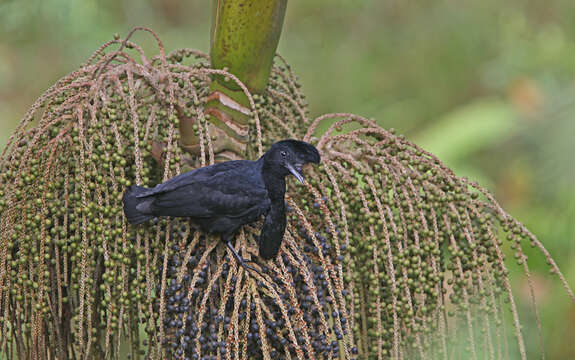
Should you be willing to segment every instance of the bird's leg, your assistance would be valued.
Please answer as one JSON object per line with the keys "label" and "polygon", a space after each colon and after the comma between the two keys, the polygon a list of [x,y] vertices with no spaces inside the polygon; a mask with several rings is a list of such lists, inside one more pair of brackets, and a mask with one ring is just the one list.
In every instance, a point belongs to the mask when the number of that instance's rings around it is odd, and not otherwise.
{"label": "bird's leg", "polygon": [[226,244],[227,246],[232,252],[234,256],[240,265],[246,269],[249,269],[256,272],[261,275],[262,275],[260,271],[259,271],[253,267],[247,264],[247,261],[240,256],[236,251],[231,242],[232,241],[226,240]]}

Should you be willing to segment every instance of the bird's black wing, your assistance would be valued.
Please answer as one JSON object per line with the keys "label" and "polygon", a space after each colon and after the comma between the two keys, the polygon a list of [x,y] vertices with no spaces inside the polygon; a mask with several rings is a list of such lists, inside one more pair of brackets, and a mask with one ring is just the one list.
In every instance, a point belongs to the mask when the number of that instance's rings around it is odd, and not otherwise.
{"label": "bird's black wing", "polygon": [[186,185],[181,187],[176,191],[162,193],[156,196],[151,206],[154,214],[165,216],[173,216],[199,218],[211,217],[215,216],[238,217],[244,216],[248,212],[254,211],[256,207],[261,207],[267,198],[267,191],[264,189],[251,189],[247,191],[233,187],[221,188],[208,183],[197,183],[192,185]]}
{"label": "bird's black wing", "polygon": [[159,184],[154,187],[138,193],[136,197],[141,198],[172,191],[184,186],[209,181],[215,177],[219,177],[221,174],[229,172],[233,173],[240,169],[253,167],[253,161],[243,160],[239,160],[235,161],[229,161],[208,166],[196,169],[183,173],[172,178],[163,183]]}
{"label": "bird's black wing", "polygon": [[268,198],[267,192],[264,186],[258,169],[254,168],[254,162],[248,161],[232,161],[199,169],[176,177],[165,183],[158,185],[148,196],[153,196],[154,200],[151,204],[151,209],[154,214],[164,216],[181,216],[197,218],[205,218],[217,216],[240,217],[251,212],[257,212],[258,208],[267,206]]}

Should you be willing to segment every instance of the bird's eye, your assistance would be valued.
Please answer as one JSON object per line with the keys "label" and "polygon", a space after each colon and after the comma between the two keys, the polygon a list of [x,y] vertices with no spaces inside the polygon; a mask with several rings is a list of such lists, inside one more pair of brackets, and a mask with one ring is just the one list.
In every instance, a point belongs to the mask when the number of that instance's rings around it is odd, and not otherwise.
{"label": "bird's eye", "polygon": [[285,151],[281,151],[281,153],[282,157],[286,157],[287,156],[287,152]]}

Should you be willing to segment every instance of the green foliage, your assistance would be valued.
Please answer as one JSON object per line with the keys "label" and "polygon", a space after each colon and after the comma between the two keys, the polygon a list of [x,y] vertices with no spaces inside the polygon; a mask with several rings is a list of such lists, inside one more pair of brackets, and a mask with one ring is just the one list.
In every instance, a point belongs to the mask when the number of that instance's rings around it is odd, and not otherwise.
{"label": "green foliage", "polygon": [[[526,359],[524,340],[498,233],[500,228],[505,232],[515,259],[531,281],[523,248],[526,241],[541,251],[574,302],[575,297],[546,249],[523,225],[505,213],[486,190],[458,176],[431,153],[360,116],[345,113],[324,115],[312,121],[307,117],[306,104],[288,64],[279,57],[264,95],[252,96],[231,73],[209,68],[205,54],[185,48],[166,55],[159,39],[160,56],[149,59],[136,43],[116,39],[103,45],[84,66],[57,82],[31,107],[1,157],[0,274],[1,351],[9,358],[120,358],[126,354],[156,358],[217,355],[233,358],[286,356],[301,359],[342,358],[458,358],[469,352],[474,359],[481,351],[518,353]],[[135,183],[149,186],[180,172],[187,166],[195,167],[215,162],[214,143],[226,136],[210,133],[207,109],[212,74],[222,75],[239,84],[249,101],[250,153],[258,153],[280,138],[297,137],[316,142],[322,156],[322,165],[311,174],[307,187],[289,188],[289,225],[281,255],[272,262],[253,257],[263,274],[244,272],[220,244],[185,221],[161,219],[154,224],[137,227],[126,225],[120,200],[125,187]],[[197,156],[187,157],[178,144],[181,118],[190,119],[200,150]],[[483,106],[453,115],[453,119],[480,119],[486,113],[506,115],[500,106]],[[236,247],[246,259],[255,255],[249,241],[255,229],[248,226],[236,239]],[[506,338],[504,301],[510,301],[515,345],[509,351]],[[105,53],[110,46],[121,43],[139,55],[143,63],[137,64],[129,53]],[[333,123],[319,138],[310,139],[318,126],[327,119]],[[464,330],[468,334],[462,344],[449,340]],[[468,129],[453,126],[454,132]]]}
{"label": "green foliage", "polygon": [[483,99],[457,109],[434,122],[427,128],[424,134],[420,133],[414,140],[417,144],[431,152],[451,167],[458,175],[467,177],[485,185],[491,184],[486,175],[478,171],[467,160],[475,153],[492,148],[508,137],[512,132],[516,130],[519,124],[513,109],[508,103],[498,100]]}
{"label": "green foliage", "polygon": [[435,121],[426,129],[425,136],[415,139],[418,144],[436,155],[448,164],[460,164],[473,153],[493,145],[507,137],[516,126],[515,114],[509,104],[496,100],[484,100],[472,103],[456,110]]}
{"label": "green foliage", "polygon": [[[517,125],[496,143],[487,142],[452,165],[459,175],[466,175],[488,187],[507,208],[539,236],[571,279],[575,278],[574,218],[575,174],[572,158],[575,148],[572,139],[575,111],[572,100],[575,96],[572,81],[575,70],[574,19],[571,0],[539,2],[517,0],[505,1],[473,1],[455,5],[450,1],[399,3],[395,1],[347,1],[326,2],[311,0],[290,3],[280,49],[297,71],[311,104],[311,114],[348,111],[376,118],[384,127],[394,127],[418,141],[425,141],[427,131],[437,119],[484,98],[494,98],[514,108]],[[104,42],[115,32],[124,33],[133,25],[148,24],[160,32],[171,48],[192,47],[208,50],[209,9],[202,2],[146,1],[8,1],[0,3],[0,111],[1,143],[5,143],[15,124],[33,101],[46,87],[86,59],[96,44]],[[560,294],[560,284],[545,280],[538,296],[549,358],[572,358],[575,353],[575,344],[566,337],[548,334],[573,334],[573,322],[564,322],[565,315],[573,312],[573,304],[544,294]],[[527,79],[539,95],[539,105],[526,113],[514,97],[523,92],[514,86],[518,79]],[[544,278],[548,269],[543,258],[534,254],[530,258],[535,275]],[[528,353],[537,354],[538,340],[527,341]],[[517,299],[521,307],[529,308],[527,296],[521,291]],[[148,51],[154,42],[143,36],[137,40]],[[526,283],[520,276],[512,276],[517,289]],[[524,323],[525,333],[538,332],[529,322]],[[557,332],[557,323],[567,328]]]}

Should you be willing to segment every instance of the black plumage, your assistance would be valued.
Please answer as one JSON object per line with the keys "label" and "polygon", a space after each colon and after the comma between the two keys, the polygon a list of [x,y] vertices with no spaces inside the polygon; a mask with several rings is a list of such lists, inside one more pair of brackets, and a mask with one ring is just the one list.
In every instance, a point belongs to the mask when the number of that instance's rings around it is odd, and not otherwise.
{"label": "black plumage", "polygon": [[206,232],[221,234],[221,238],[228,246],[242,265],[246,266],[243,259],[236,253],[230,241],[234,234],[242,225],[256,221],[262,215],[266,215],[259,239],[259,255],[266,259],[274,258],[279,250],[286,227],[285,200],[285,177],[290,173],[303,183],[302,166],[308,163],[320,163],[320,154],[314,146],[306,142],[294,140],[284,140],[276,143],[257,161],[241,160],[224,162],[196,169],[179,175],[153,188],[134,186],[129,187],[123,197],[124,211],[130,224],[139,224],[158,216],[188,217]]}

